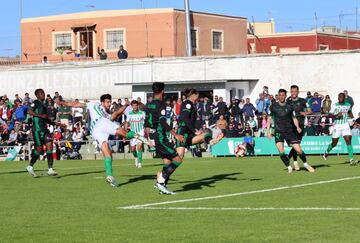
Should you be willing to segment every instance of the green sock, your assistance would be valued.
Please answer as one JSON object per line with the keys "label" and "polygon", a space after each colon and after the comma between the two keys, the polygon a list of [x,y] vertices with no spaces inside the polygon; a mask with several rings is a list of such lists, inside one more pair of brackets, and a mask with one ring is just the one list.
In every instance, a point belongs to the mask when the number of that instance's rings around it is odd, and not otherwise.
{"label": "green sock", "polygon": [[131,139],[135,137],[135,133],[136,132],[130,131],[126,134],[126,139]]}
{"label": "green sock", "polygon": [[104,163],[107,177],[108,176],[112,176],[112,157],[105,157],[104,159]]}
{"label": "green sock", "polygon": [[350,160],[353,159],[353,148],[352,143],[351,145],[347,145],[348,157],[349,155]]}
{"label": "green sock", "polygon": [[328,154],[333,148],[332,143],[330,143],[327,149]]}
{"label": "green sock", "polygon": [[138,156],[137,151],[133,151],[133,155],[136,159]]}
{"label": "green sock", "polygon": [[136,152],[137,154],[137,158],[139,159],[139,163],[142,163],[142,151],[138,151]]}

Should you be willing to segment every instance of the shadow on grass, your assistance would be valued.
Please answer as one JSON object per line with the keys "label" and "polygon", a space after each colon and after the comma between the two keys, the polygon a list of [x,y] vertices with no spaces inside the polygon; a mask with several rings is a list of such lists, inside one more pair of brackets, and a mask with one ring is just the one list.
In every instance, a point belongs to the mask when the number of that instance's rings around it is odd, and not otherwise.
{"label": "shadow on grass", "polygon": [[126,175],[129,177],[134,177],[130,179],[126,182],[122,183],[120,183],[120,186],[123,186],[129,184],[135,183],[139,181],[147,180],[151,180],[155,181],[156,177],[156,175],[152,174],[150,175],[143,175],[139,176],[133,175]]}
{"label": "shadow on grass", "polygon": [[99,170],[101,171],[93,171],[83,172],[73,173],[61,175],[56,176],[53,178],[58,178],[58,179],[66,177],[75,176],[87,175],[91,174],[95,174],[104,173],[104,170]]}
{"label": "shadow on grass", "polygon": [[[14,171],[0,172],[0,175],[13,174],[17,174],[28,173],[28,171],[26,170],[17,170],[19,171]],[[46,170],[35,170],[36,173],[48,171]]]}
{"label": "shadow on grass", "polygon": [[[181,183],[188,183],[183,186],[183,189],[179,190],[177,190],[177,192],[193,190],[200,190],[204,187],[215,187],[216,182],[226,180],[233,180],[231,181],[239,180],[235,177],[232,176],[243,174],[238,172],[237,173],[225,174],[214,175],[214,176],[201,179],[195,181],[191,181],[183,182]],[[249,179],[252,180],[262,180],[260,179]],[[244,180],[246,179],[241,179]]]}

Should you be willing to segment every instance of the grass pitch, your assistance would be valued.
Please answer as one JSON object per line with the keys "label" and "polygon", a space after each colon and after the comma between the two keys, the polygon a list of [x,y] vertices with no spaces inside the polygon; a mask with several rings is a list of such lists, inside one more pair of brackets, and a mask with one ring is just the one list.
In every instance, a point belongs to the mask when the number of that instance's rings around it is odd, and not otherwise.
{"label": "grass pitch", "polygon": [[120,188],[111,188],[104,181],[103,161],[55,161],[55,168],[60,176],[53,178],[46,176],[46,162],[39,162],[34,166],[41,178],[31,178],[25,171],[26,162],[0,162],[0,242],[265,242],[359,242],[360,208],[360,166],[351,167],[344,163],[348,158],[333,156],[324,162],[320,157],[309,157],[309,162],[318,169],[312,175],[304,170],[288,175],[278,157],[237,158],[215,158],[187,159],[172,177],[169,187],[178,194],[172,196],[160,195],[153,187],[154,175],[162,166],[159,160],[145,160],[143,169],[135,169],[132,160],[114,160],[114,175],[121,183]]}

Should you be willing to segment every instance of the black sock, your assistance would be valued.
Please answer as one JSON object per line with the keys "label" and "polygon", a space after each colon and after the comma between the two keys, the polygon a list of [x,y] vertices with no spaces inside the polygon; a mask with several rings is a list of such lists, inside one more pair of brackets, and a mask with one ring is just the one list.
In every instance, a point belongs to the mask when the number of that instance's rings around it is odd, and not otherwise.
{"label": "black sock", "polygon": [[304,162],[302,163],[305,163],[307,162],[307,160],[306,156],[304,152],[301,152],[303,153],[299,155],[300,159]]}
{"label": "black sock", "polygon": [[298,155],[295,149],[293,148],[292,148],[288,156],[290,160],[292,158],[295,160],[293,161],[297,161],[297,155]]}
{"label": "black sock", "polygon": [[181,163],[173,161],[169,164],[163,167],[162,174],[162,175],[165,180],[166,183],[169,179],[172,173],[174,173],[174,172]]}
{"label": "black sock", "polygon": [[52,151],[47,151],[47,155],[48,167],[49,169],[53,167],[53,162]]}
{"label": "black sock", "polygon": [[284,153],[280,153],[280,157],[283,162],[287,168],[290,164],[290,162],[288,156]]}
{"label": "black sock", "polygon": [[31,157],[30,166],[33,166],[35,164],[39,157],[39,154],[35,149],[32,153]]}
{"label": "black sock", "polygon": [[205,136],[205,140],[204,138],[205,142],[205,143],[209,144],[212,139],[212,133],[207,133]]}

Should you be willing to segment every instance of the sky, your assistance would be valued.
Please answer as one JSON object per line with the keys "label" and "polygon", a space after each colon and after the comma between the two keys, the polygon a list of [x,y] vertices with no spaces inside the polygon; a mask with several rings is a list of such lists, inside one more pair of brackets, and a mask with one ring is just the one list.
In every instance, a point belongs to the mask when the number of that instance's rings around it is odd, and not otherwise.
{"label": "sky", "polygon": [[[360,10],[356,14],[356,7],[360,7],[360,0],[303,0],[299,1],[289,0],[275,0],[271,1],[265,0],[190,0],[190,6],[191,10],[237,16],[246,17],[251,21],[268,21],[271,17],[276,21],[276,32],[301,31],[309,30],[315,27],[317,22],[318,26],[331,25],[351,30],[356,29],[356,15],[358,15],[360,28]],[[9,56],[13,57],[20,54],[20,31],[19,22],[22,14],[24,18],[76,12],[99,10],[124,9],[155,8],[175,8],[184,9],[184,0],[9,0],[3,0],[0,15],[0,57]],[[317,21],[315,21],[315,12],[317,17]]]}

